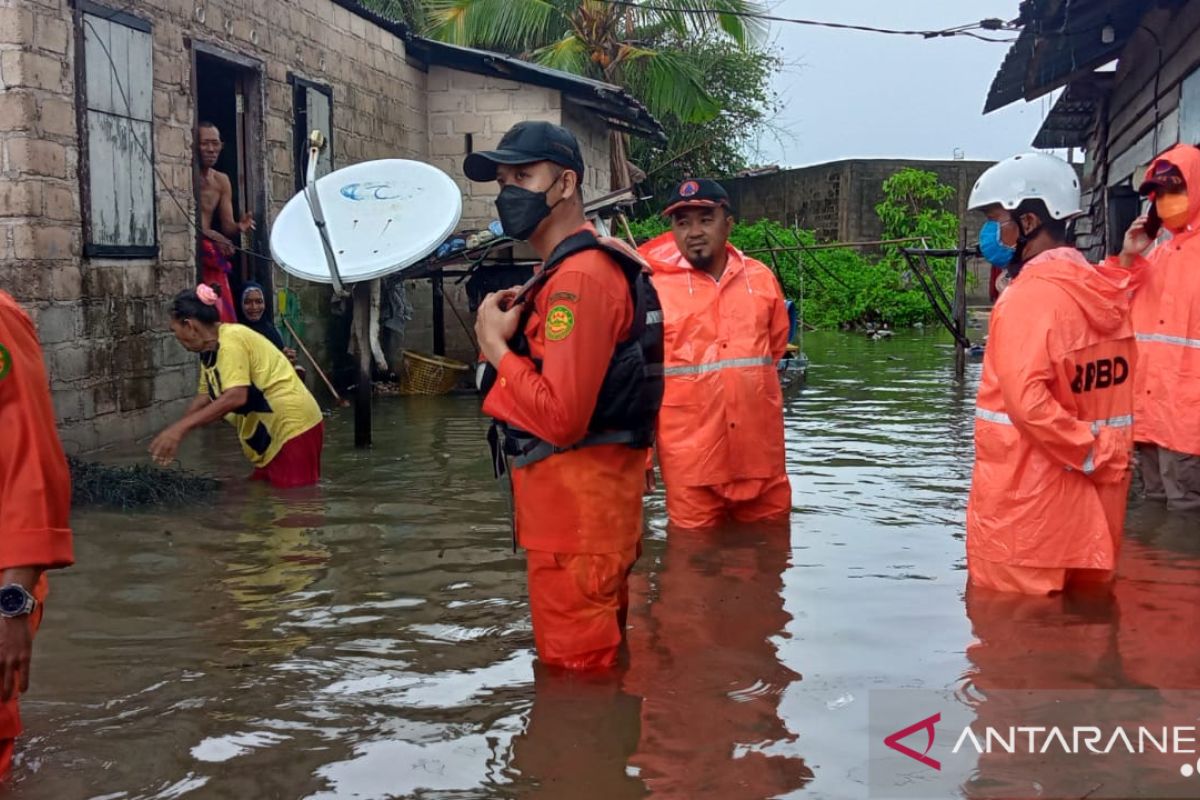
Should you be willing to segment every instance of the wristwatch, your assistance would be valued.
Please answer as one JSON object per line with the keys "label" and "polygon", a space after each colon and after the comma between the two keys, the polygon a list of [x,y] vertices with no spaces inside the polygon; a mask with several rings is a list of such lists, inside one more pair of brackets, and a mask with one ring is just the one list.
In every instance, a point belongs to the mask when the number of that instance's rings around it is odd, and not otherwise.
{"label": "wristwatch", "polygon": [[0,587],[0,618],[11,618],[25,616],[33,612],[37,605],[37,600],[27,589],[19,584],[14,583]]}

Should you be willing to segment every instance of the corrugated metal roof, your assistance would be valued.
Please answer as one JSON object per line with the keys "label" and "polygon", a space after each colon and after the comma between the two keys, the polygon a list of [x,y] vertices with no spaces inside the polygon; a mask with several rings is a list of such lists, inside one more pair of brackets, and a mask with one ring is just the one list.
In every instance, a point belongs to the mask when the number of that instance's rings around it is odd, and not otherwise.
{"label": "corrugated metal roof", "polygon": [[1033,140],[1033,147],[1044,149],[1085,147],[1096,121],[1098,111],[1105,97],[1111,89],[1113,81],[1112,73],[1094,73],[1069,84],[1057,101]]}
{"label": "corrugated metal roof", "polygon": [[[984,110],[988,113],[1021,99],[1032,100],[1064,85],[1074,78],[1088,73],[1118,56],[1146,13],[1152,8],[1154,0],[1024,0],[1019,11],[1023,30],[1007,55],[991,86]],[[1113,41],[1104,43],[1102,34],[1108,25],[1113,29]]]}
{"label": "corrugated metal roof", "polygon": [[664,143],[667,135],[661,125],[643,104],[620,86],[557,70],[498,53],[459,46],[410,35],[407,52],[427,65],[436,65],[559,90],[578,104],[600,115],[613,127]]}

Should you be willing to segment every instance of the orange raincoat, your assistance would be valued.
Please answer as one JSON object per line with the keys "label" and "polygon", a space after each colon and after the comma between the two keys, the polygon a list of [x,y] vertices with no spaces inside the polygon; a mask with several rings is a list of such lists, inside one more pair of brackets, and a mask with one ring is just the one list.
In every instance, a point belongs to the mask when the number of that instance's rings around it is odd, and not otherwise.
{"label": "orange raincoat", "polygon": [[[1156,248],[1147,259],[1138,259],[1132,270],[1135,292],[1132,308],[1133,325],[1138,344],[1139,367],[1135,374],[1135,439],[1185,454],[1200,455],[1200,337],[1200,209],[1200,149],[1182,144],[1166,152],[1156,162],[1165,160],[1179,168],[1189,189],[1189,226]],[[1147,173],[1148,179],[1154,168],[1153,163]]]}
{"label": "orange raincoat", "polygon": [[[73,563],[72,537],[69,525],[71,486],[67,463],[57,432],[43,356],[34,327],[27,315],[9,295],[0,290],[0,427],[4,432],[6,446],[0,450],[0,571],[21,567],[61,568]],[[13,741],[22,729],[17,695],[0,704],[0,778],[9,771],[13,750]],[[44,572],[32,590],[39,604],[28,620],[32,633],[37,631],[49,585]]]}
{"label": "orange raincoat", "polygon": [[746,522],[786,514],[792,506],[786,474],[781,391],[775,363],[786,353],[789,323],[782,289],[769,268],[727,244],[728,263],[719,281],[688,264],[669,232],[639,248],[654,269],[653,280],[664,314],[664,397],[658,420],[656,449],[667,493],[668,513],[672,523],[683,528],[705,527],[719,522],[724,509]]}
{"label": "orange raincoat", "polygon": [[1132,443],[1133,379],[1136,354],[1128,308],[1128,275],[1124,270],[1091,266],[1077,250],[1059,247],[1030,260],[993,309],[976,411],[976,458],[967,514],[967,553],[971,583],[985,587],[1036,594],[1061,590],[1072,579],[1107,578],[1115,567],[1124,522]]}

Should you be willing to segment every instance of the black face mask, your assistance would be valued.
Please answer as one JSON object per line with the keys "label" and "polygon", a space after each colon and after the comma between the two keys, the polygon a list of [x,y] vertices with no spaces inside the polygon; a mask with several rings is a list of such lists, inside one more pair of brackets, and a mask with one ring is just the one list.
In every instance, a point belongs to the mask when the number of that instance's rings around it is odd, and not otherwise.
{"label": "black face mask", "polygon": [[508,185],[501,190],[495,202],[501,224],[506,235],[518,240],[527,240],[565,197],[561,198],[552,206],[547,203],[548,191],[535,192],[513,185]]}

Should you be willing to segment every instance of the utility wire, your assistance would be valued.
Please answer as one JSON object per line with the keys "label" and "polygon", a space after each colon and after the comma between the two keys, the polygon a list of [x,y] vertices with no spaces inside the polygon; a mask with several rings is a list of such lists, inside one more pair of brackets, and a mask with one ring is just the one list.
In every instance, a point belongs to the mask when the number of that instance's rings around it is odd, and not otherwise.
{"label": "utility wire", "polygon": [[598,0],[606,3],[650,11],[701,15],[707,17],[732,16],[741,18],[842,30],[846,30],[890,35],[917,36],[928,39],[958,36],[968,36],[982,41],[998,43],[1010,43],[1016,40],[1009,38],[1002,39],[979,35],[975,30],[1002,31],[1009,30],[1006,23],[998,20],[987,20],[939,30],[915,30],[884,28],[864,25],[785,17],[754,11],[725,10],[714,8],[676,7],[643,3],[636,0]]}

